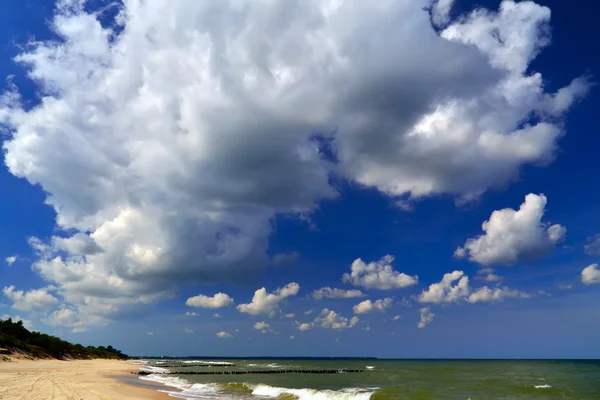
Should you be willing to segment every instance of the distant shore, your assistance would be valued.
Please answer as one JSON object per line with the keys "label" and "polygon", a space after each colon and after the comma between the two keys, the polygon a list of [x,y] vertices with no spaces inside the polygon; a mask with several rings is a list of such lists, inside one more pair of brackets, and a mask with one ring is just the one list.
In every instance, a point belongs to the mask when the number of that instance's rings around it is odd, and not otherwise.
{"label": "distant shore", "polygon": [[13,359],[12,362],[0,362],[0,398],[4,400],[20,399],[35,400],[44,400],[58,398],[73,398],[85,400],[98,398],[120,400],[160,400],[173,399],[166,394],[152,389],[147,385],[134,385],[129,372],[138,370],[139,366],[129,364],[127,361],[107,360],[78,360],[74,361]]}

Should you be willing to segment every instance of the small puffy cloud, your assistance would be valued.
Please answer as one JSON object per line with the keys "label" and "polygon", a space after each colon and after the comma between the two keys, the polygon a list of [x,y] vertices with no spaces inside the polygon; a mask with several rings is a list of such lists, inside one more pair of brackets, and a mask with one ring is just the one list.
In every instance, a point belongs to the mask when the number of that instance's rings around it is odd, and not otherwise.
{"label": "small puffy cloud", "polygon": [[479,270],[478,269],[476,278],[479,279],[492,283],[495,282],[499,282],[503,280],[503,277],[500,276],[496,274],[494,269],[492,268],[483,268]]}
{"label": "small puffy cloud", "polygon": [[361,259],[356,259],[351,266],[351,274],[345,273],[342,278],[343,282],[349,283],[355,286],[359,286],[368,289],[375,289],[386,290],[404,288],[414,285],[418,283],[418,277],[409,275],[395,271],[391,265],[395,258],[389,254],[377,261],[366,263]]}
{"label": "small puffy cloud", "polygon": [[574,287],[573,286],[572,284],[558,284],[557,287],[558,289],[563,290],[570,290]]}
{"label": "small puffy cloud", "polygon": [[291,335],[289,338],[290,340],[294,340],[295,339],[295,335]]}
{"label": "small puffy cloud", "polygon": [[482,228],[485,233],[477,237],[468,239],[463,247],[454,252],[455,257],[468,257],[472,261],[484,265],[501,265],[510,266],[522,261],[537,259],[551,251],[556,245],[564,240],[566,233],[566,228],[558,224],[552,225],[541,221],[545,211],[547,199],[544,195],[528,194],[518,210],[508,208],[494,211],[491,215],[489,220],[482,223]]}
{"label": "small puffy cloud", "polygon": [[489,303],[502,301],[506,298],[530,298],[532,295],[516,290],[510,289],[506,287],[502,288],[491,288],[484,286],[472,292],[466,300],[467,302],[472,303]]}
{"label": "small puffy cloud", "polygon": [[187,333],[191,333],[195,332],[193,330],[186,327],[185,329],[184,327],[184,332]]}
{"label": "small puffy cloud", "polygon": [[227,338],[232,338],[233,336],[231,334],[224,331],[221,331],[216,334],[217,337],[222,339]]}
{"label": "small puffy cloud", "polygon": [[[469,278],[465,276],[463,271],[452,271],[454,272],[444,274],[442,280],[438,283],[431,284],[427,290],[423,290],[416,300],[422,303],[432,303],[436,304],[458,302],[470,294]],[[457,283],[453,285],[457,280]]]}
{"label": "small puffy cloud", "polygon": [[305,315],[309,315],[312,314],[313,310],[311,309],[308,310],[304,312]]}
{"label": "small puffy cloud", "polygon": [[380,299],[373,302],[370,300],[366,300],[358,304],[353,307],[353,312],[356,314],[366,314],[376,312],[384,312],[386,309],[391,307],[393,303],[393,298],[386,298],[384,299]]}
{"label": "small puffy cloud", "polygon": [[16,262],[18,258],[18,256],[14,255],[5,258],[5,262],[10,266]]}
{"label": "small puffy cloud", "polygon": [[600,269],[598,269],[598,264],[592,264],[582,270],[581,275],[581,279],[582,283],[587,284],[600,284]]}
{"label": "small puffy cloud", "polygon": [[349,319],[338,314],[334,311],[326,308],[322,310],[321,315],[314,320],[314,325],[320,326],[324,328],[341,329],[351,328],[357,324],[359,320],[359,318],[355,316]]}
{"label": "small puffy cloud", "polygon": [[251,303],[238,305],[237,309],[241,312],[253,315],[266,314],[273,317],[279,310],[279,303],[286,298],[297,294],[300,288],[299,284],[292,282],[282,288],[278,288],[272,293],[268,293],[264,287],[260,289],[256,290]]}
{"label": "small puffy cloud", "polygon": [[270,263],[274,266],[284,266],[291,265],[296,263],[300,260],[301,256],[299,253],[294,251],[290,253],[280,253],[273,256]]}
{"label": "small puffy cloud", "polygon": [[211,297],[203,295],[200,295],[188,298],[185,305],[192,307],[205,308],[213,309],[225,307],[233,305],[234,301],[231,297],[226,294],[222,293],[218,293]]}
{"label": "small puffy cloud", "polygon": [[18,315],[13,316],[6,314],[4,314],[0,319],[5,320],[12,319],[13,323],[14,322],[22,321],[25,328],[31,331],[33,327],[32,322],[31,320],[25,319]]}
{"label": "small puffy cloud", "polygon": [[587,242],[584,246],[584,250],[586,254],[590,255],[599,256],[600,254],[600,234],[598,234],[593,237],[587,238]]}
{"label": "small puffy cloud", "polygon": [[270,327],[270,324],[267,323],[263,321],[264,322],[259,322],[255,323],[254,328],[254,329],[258,330],[262,330],[266,329]]}
{"label": "small puffy cloud", "polygon": [[402,317],[399,315],[397,315],[393,317],[393,320],[396,321],[400,319]]}
{"label": "small puffy cloud", "polygon": [[298,330],[303,331],[307,331],[312,329],[313,328],[313,324],[311,323],[302,323],[298,325]]}
{"label": "small puffy cloud", "polygon": [[289,314],[285,314],[284,317],[287,318],[294,318],[295,316],[295,314],[293,313],[287,313]]}
{"label": "small puffy cloud", "polygon": [[220,314],[216,313],[212,315],[216,318],[220,318],[222,316]]}
{"label": "small puffy cloud", "polygon": [[29,311],[36,310],[45,310],[58,304],[59,300],[49,293],[48,293],[47,289],[34,289],[29,291],[15,290],[15,286],[10,286],[3,289],[3,294],[14,303],[12,307],[17,310]]}
{"label": "small puffy cloud", "polygon": [[435,316],[435,314],[431,312],[430,307],[425,307],[420,309],[420,320],[418,324],[418,328],[421,329],[425,328],[428,324],[432,322]]}
{"label": "small puffy cloud", "polygon": [[187,316],[194,317],[199,316],[199,314],[195,312],[186,312],[185,315]]}
{"label": "small puffy cloud", "polygon": [[324,287],[319,289],[312,292],[313,298],[319,300],[325,298],[337,299],[350,298],[357,298],[366,296],[359,290],[345,290],[336,288]]}
{"label": "small puffy cloud", "polygon": [[154,334],[155,333],[151,331],[147,331],[146,334],[149,336],[153,336]]}

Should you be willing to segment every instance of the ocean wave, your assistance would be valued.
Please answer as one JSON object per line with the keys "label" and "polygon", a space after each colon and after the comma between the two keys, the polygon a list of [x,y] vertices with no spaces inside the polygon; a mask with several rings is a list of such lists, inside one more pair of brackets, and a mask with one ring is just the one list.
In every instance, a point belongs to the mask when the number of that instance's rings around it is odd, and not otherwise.
{"label": "ocean wave", "polygon": [[150,372],[154,374],[162,374],[170,372],[169,370],[165,368],[147,365],[145,365],[141,367],[140,370]]}
{"label": "ocean wave", "polygon": [[193,360],[187,360],[189,361],[184,361],[185,364],[193,364],[212,365],[217,365],[222,366],[220,365],[230,366],[234,365],[234,364],[230,362],[217,361],[213,361]]}
{"label": "ocean wave", "polygon": [[252,364],[248,364],[245,366],[252,368],[298,368],[298,366],[294,365],[281,365],[276,363],[262,364],[256,364],[250,363]]}
{"label": "ocean wave", "polygon": [[292,396],[299,400],[369,400],[371,396],[378,388],[347,388],[335,391],[331,390],[321,390],[304,388],[300,389],[294,389],[270,386],[262,384],[259,384],[255,386],[251,386],[253,395],[276,398],[280,398],[287,395]]}
{"label": "ocean wave", "polygon": [[240,399],[239,394],[243,393],[270,398],[287,398],[301,400],[369,400],[371,395],[380,388],[375,387],[367,388],[347,388],[335,391],[333,390],[321,390],[304,388],[300,389],[295,389],[280,387],[275,387],[264,384],[232,383],[226,384],[202,384],[200,383],[192,384],[185,380],[178,377],[166,376],[159,374],[152,374],[145,376],[140,376],[140,380],[153,381],[179,390],[177,391],[170,391],[166,390],[162,391],[175,398],[186,399]]}
{"label": "ocean wave", "polygon": [[552,386],[545,384],[543,385],[535,385],[534,388],[539,389],[543,389],[552,388]]}

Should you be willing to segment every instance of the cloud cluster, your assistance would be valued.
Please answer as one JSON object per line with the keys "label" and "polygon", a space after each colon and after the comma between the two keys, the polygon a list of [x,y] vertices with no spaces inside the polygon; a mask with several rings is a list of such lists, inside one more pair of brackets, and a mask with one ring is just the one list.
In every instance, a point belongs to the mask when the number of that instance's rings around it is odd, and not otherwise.
{"label": "cloud cluster", "polygon": [[357,324],[359,320],[359,318],[355,316],[350,319],[336,313],[335,311],[326,308],[321,311],[320,317],[315,318],[314,323],[316,326],[320,326],[323,328],[340,329],[344,329],[351,328]]}
{"label": "cloud cluster", "polygon": [[[40,95],[35,107],[14,88],[0,97],[0,123],[9,133],[3,146],[6,165],[12,174],[42,188],[48,195],[46,202],[56,210],[56,237],[32,243],[39,256],[33,267],[44,279],[57,286],[66,306],[85,324],[105,322],[135,307],[171,297],[182,283],[241,280],[269,264],[266,252],[272,228],[270,220],[279,213],[306,215],[321,201],[338,195],[329,180],[334,174],[408,203],[435,193],[450,193],[467,200],[514,179],[523,165],[539,164],[553,159],[562,130],[561,117],[587,91],[588,83],[580,78],[555,93],[545,93],[542,75],[528,70],[529,64],[548,42],[549,9],[530,2],[503,1],[498,12],[477,11],[454,22],[449,20],[452,0],[438,1],[432,19],[445,27],[438,35],[426,10],[432,0],[386,0],[374,2],[273,1],[227,0],[216,2],[191,2],[186,0],[124,1],[115,20],[99,22],[101,14],[81,0],[61,0],[50,25],[59,40],[39,41],[24,47],[15,60],[26,68]],[[349,278],[363,287],[389,289],[413,285],[416,278],[390,271]],[[337,157],[333,163],[322,143],[328,143]]]}
{"label": "cloud cluster", "polygon": [[221,308],[230,306],[234,304],[234,299],[224,293],[218,293],[211,297],[204,295],[200,295],[188,298],[185,304],[188,306],[193,307],[213,309]]}
{"label": "cloud cluster", "polygon": [[491,265],[501,265],[510,266],[522,261],[532,260],[540,257],[551,251],[556,245],[564,240],[566,233],[566,228],[558,224],[552,225],[541,222],[548,199],[543,195],[528,194],[518,210],[514,210],[509,208],[495,211],[491,214],[490,219],[482,224],[482,229],[486,233],[475,238],[468,239],[463,247],[456,250],[455,257],[461,258],[467,256],[470,260],[486,266]]}
{"label": "cloud cluster", "polygon": [[[470,292],[469,278],[465,276],[463,271],[457,271],[459,270],[444,274],[442,280],[438,283],[431,284],[427,290],[423,290],[416,300],[422,303],[432,303],[436,304],[457,302],[464,299]],[[455,284],[452,284],[457,281],[459,281]]]}
{"label": "cloud cluster", "polygon": [[5,262],[6,262],[8,266],[11,266],[17,261],[18,257],[19,256],[14,255],[13,256],[9,256],[5,258]]}
{"label": "cloud cluster", "polygon": [[272,293],[268,293],[264,287],[255,291],[252,302],[247,304],[241,304],[237,306],[238,311],[252,315],[265,314],[272,317],[279,311],[279,303],[286,298],[297,294],[301,286],[294,282],[292,282],[282,288],[278,288]]}
{"label": "cloud cluster", "polygon": [[586,254],[591,255],[597,256],[600,255],[600,234],[595,235],[595,236],[588,238],[587,242],[584,246],[584,250]]}
{"label": "cloud cluster", "polygon": [[264,322],[259,322],[255,323],[254,328],[254,329],[258,330],[262,330],[266,329],[270,327],[270,324],[267,323],[263,321]]}
{"label": "cloud cluster", "polygon": [[600,284],[600,269],[598,268],[598,264],[592,264],[582,270],[581,275],[581,279],[582,283],[587,284]]}
{"label": "cloud cluster", "polygon": [[336,288],[324,287],[319,289],[312,292],[313,299],[319,300],[325,298],[335,299],[352,298],[357,298],[366,296],[359,290],[345,290]]}
{"label": "cloud cluster", "polygon": [[224,331],[221,331],[216,334],[217,337],[221,339],[230,338],[234,337],[229,333]]}
{"label": "cloud cluster", "polygon": [[435,316],[435,315],[432,311],[431,313],[430,307],[425,307],[420,309],[420,320],[417,326],[418,326],[419,329],[424,329],[428,324],[432,322]]}
{"label": "cloud cluster", "polygon": [[502,301],[506,298],[517,298],[524,299],[532,297],[530,294],[506,287],[489,288],[487,285],[473,290],[470,285],[469,279],[463,271],[456,271],[445,274],[440,282],[432,284],[417,297],[417,300],[422,303],[439,304],[457,303],[461,302],[476,303],[489,303]]}
{"label": "cloud cluster", "polygon": [[343,274],[342,281],[353,285],[362,287],[366,289],[373,289],[386,290],[403,288],[418,284],[418,277],[405,274],[394,270],[391,264],[395,258],[390,255],[386,255],[379,260],[371,262],[367,264],[360,258],[356,259],[351,265],[351,273]]}
{"label": "cloud cluster", "polygon": [[376,312],[385,312],[385,310],[391,307],[393,303],[393,299],[388,297],[384,299],[380,299],[373,302],[370,300],[366,300],[358,304],[353,307],[353,312],[356,314],[366,314]]}
{"label": "cloud cluster", "polygon": [[17,310],[24,311],[47,310],[58,304],[59,300],[48,292],[47,289],[36,289],[28,291],[16,290],[14,286],[9,286],[3,288],[3,295],[13,302],[12,307]]}

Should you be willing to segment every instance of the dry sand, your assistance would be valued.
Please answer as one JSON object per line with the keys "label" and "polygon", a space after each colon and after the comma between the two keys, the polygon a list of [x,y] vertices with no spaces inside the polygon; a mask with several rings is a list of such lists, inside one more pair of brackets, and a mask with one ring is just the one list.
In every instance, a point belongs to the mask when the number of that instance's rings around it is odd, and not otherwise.
{"label": "dry sand", "polygon": [[89,400],[94,399],[137,400],[146,399],[157,400],[174,399],[166,394],[150,389],[128,385],[113,378],[120,375],[130,375],[130,372],[138,370],[138,366],[128,364],[126,361],[102,360],[83,361],[31,360],[14,360],[10,362],[0,362],[0,399],[5,400],[15,399],[26,400]]}

